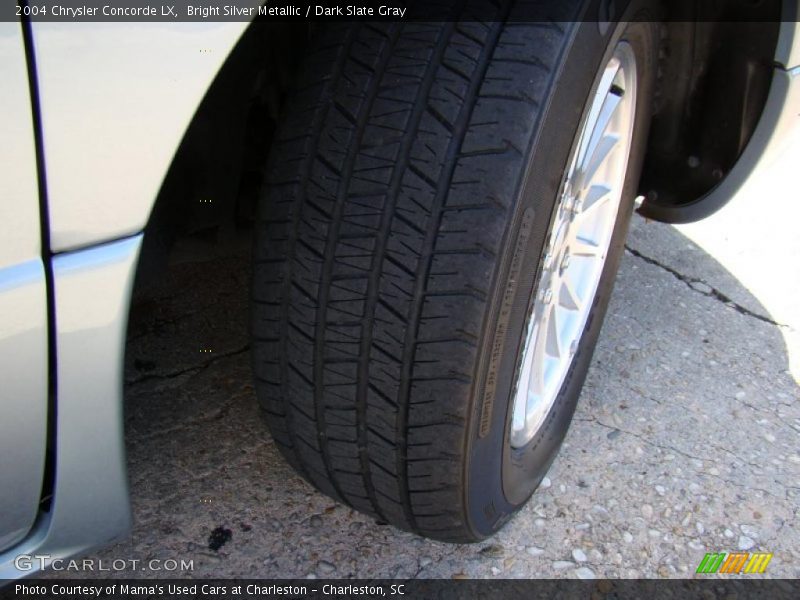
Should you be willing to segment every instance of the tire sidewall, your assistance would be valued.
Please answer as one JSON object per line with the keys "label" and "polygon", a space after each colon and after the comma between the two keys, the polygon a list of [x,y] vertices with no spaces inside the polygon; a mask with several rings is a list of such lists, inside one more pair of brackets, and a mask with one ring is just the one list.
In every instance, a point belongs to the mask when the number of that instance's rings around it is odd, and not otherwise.
{"label": "tire sidewall", "polygon": [[[506,244],[506,256],[499,281],[507,283],[497,285],[485,352],[480,364],[470,437],[469,459],[466,464],[466,503],[470,527],[477,538],[485,538],[497,531],[528,499],[549,469],[565,436],[574,413],[611,294],[617,269],[621,258],[647,139],[656,57],[657,30],[655,24],[644,20],[644,4],[634,0],[625,12],[631,22],[609,27],[596,22],[578,23],[554,80],[550,100],[530,149],[528,166],[518,196],[515,215]],[[620,39],[626,41],[633,47],[637,66],[637,104],[631,151],[618,217],[594,302],[576,353],[561,390],[538,433],[523,449],[512,449],[509,440],[514,390],[524,333],[527,329],[530,299],[541,270],[541,256],[558,193],[577,132],[599,82],[601,67],[606,64]],[[570,124],[570,132],[565,133],[565,122]]]}

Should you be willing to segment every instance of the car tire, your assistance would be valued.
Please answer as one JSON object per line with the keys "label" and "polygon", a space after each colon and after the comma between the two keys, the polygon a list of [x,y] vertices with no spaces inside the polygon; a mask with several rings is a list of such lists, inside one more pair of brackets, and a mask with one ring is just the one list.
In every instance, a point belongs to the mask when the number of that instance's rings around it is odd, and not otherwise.
{"label": "car tire", "polygon": [[[637,2],[628,7],[629,24],[515,22],[499,9],[496,22],[337,24],[318,30],[272,146],[256,229],[253,292],[253,363],[258,398],[278,448],[299,473],[322,492],[384,522],[428,537],[451,542],[474,542],[492,535],[526,502],[548,470],[567,431],[589,365],[623,249],[645,145],[656,60],[657,29]],[[607,225],[607,248],[571,351],[572,356],[536,429],[514,439],[514,415],[528,339],[535,320],[555,224],[564,207],[567,176],[579,152],[604,73],[622,44],[630,57],[636,91],[614,218]]]}

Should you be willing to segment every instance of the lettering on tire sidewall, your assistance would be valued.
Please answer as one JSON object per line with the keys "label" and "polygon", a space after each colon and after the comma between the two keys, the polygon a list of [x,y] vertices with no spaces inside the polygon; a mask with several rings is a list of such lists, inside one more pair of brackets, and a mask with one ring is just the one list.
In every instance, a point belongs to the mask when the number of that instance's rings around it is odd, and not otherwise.
{"label": "lettering on tire sidewall", "polygon": [[506,286],[503,294],[492,343],[486,379],[482,396],[478,436],[483,439],[490,433],[501,359],[508,334],[508,329],[514,300],[519,283],[519,277],[524,255],[534,222],[534,210],[529,207],[523,212],[510,265]]}

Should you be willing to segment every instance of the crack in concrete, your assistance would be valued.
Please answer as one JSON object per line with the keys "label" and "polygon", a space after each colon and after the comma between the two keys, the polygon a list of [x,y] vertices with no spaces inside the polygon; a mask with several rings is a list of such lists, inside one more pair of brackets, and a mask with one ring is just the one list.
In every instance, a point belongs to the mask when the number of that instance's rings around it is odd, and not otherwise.
{"label": "crack in concrete", "polygon": [[[661,406],[679,406],[685,410],[694,414],[701,415],[708,414],[701,410],[697,411],[693,405],[675,402],[668,404],[648,395],[641,390],[633,386],[623,383],[623,387],[629,391],[639,395],[639,397],[645,400],[650,401]],[[761,465],[745,459],[732,450],[723,446],[713,445],[712,443],[711,447],[721,452],[729,454],[741,463],[749,466],[755,469],[760,469]],[[768,411],[760,411],[772,417],[776,416]],[[755,407],[743,401],[744,405],[754,409]],[[770,425],[773,429],[779,426],[771,422]]]}
{"label": "crack in concrete", "polygon": [[710,459],[705,459],[691,454],[671,446],[659,444],[650,440],[643,435],[626,429],[605,423],[596,417],[592,417],[590,420],[605,428],[613,430],[617,430],[623,433],[638,439],[647,445],[658,448],[662,450],[669,450],[687,458],[704,462],[709,462],[713,463],[714,461]]}
{"label": "crack in concrete", "polygon": [[[638,439],[645,444],[663,450],[670,450],[687,458],[706,463],[716,464],[715,460],[692,455],[686,452],[672,446],[659,444],[648,439],[644,435],[605,423],[594,416],[590,420],[603,427],[609,429],[614,429]],[[760,492],[765,495],[782,501],[788,499],[787,497],[781,497],[763,488],[750,485],[745,485],[728,479],[720,475],[716,475],[707,471],[702,471],[701,475],[721,481],[733,487],[750,490],[755,490]],[[776,481],[774,482],[780,486],[780,482]],[[789,490],[785,490],[787,494]]]}
{"label": "crack in concrete", "polygon": [[138,443],[167,435],[171,435],[196,426],[220,420],[225,417],[228,413],[243,395],[242,394],[234,396],[227,402],[196,418],[179,423],[174,426],[137,435],[134,443]]}
{"label": "crack in concrete", "polygon": [[141,330],[134,334],[129,335],[127,343],[132,343],[144,338],[148,338],[154,334],[156,334],[163,330],[166,326],[173,326],[183,321],[190,319],[196,315],[198,311],[188,311],[170,319],[156,317],[150,322],[141,326]]}
{"label": "crack in concrete", "polygon": [[250,344],[248,343],[242,347],[225,353],[214,356],[200,365],[196,365],[168,373],[156,374],[149,374],[136,378],[124,381],[126,386],[134,386],[150,380],[168,380],[176,378],[186,374],[201,371],[221,360],[241,354],[250,350]]}
{"label": "crack in concrete", "polygon": [[[625,249],[632,255],[640,259],[669,273],[692,290],[705,296],[716,300],[745,316],[751,317],[779,328],[788,329],[787,325],[779,323],[768,317],[759,313],[755,312],[736,302],[731,298],[716,288],[700,278],[690,277],[683,274],[671,267],[662,263],[656,259],[646,255],[626,244]],[[708,290],[699,287],[699,285],[706,286]]]}

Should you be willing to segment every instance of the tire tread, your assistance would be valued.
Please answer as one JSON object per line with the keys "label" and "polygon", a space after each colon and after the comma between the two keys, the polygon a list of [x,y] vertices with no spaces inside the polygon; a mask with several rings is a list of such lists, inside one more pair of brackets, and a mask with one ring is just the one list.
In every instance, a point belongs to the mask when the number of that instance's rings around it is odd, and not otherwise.
{"label": "tire tread", "polygon": [[325,493],[383,521],[428,536],[451,541],[475,541],[466,516],[464,471],[473,381],[492,287],[524,162],[567,32],[550,23],[502,23],[509,7],[502,4],[493,23],[469,22],[341,25],[324,29],[310,52],[272,149],[256,232],[253,328],[257,394],[279,450],[304,477]]}

